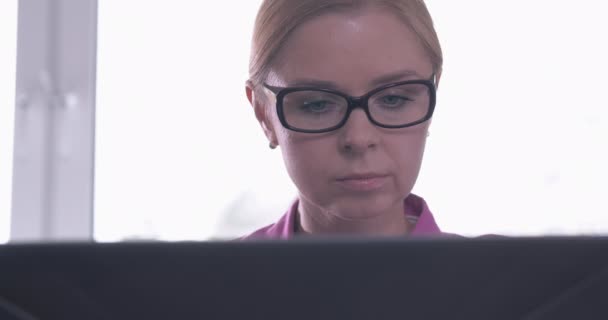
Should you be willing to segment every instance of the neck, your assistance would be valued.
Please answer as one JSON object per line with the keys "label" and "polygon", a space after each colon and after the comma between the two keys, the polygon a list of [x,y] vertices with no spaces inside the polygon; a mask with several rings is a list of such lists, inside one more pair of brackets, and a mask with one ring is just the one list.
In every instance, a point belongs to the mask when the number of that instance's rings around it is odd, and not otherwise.
{"label": "neck", "polygon": [[323,235],[360,235],[397,237],[409,234],[414,227],[405,218],[403,201],[399,201],[386,210],[364,218],[348,218],[348,213],[338,212],[334,212],[315,205],[307,201],[300,197],[297,209],[295,225],[296,233],[303,235],[310,235],[314,234]]}

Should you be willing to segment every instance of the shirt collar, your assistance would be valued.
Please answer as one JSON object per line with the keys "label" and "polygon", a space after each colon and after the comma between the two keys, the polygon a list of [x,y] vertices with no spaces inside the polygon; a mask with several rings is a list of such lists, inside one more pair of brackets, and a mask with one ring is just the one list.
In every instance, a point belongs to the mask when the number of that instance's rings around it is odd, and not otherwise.
{"label": "shirt collar", "polygon": [[[425,200],[417,195],[411,194],[404,200],[404,214],[417,216],[418,220],[410,236],[418,236],[437,235],[442,233],[433,216]],[[273,225],[266,229],[264,233],[266,237],[285,239],[289,239],[293,237],[295,233],[295,224],[299,200],[296,199],[284,215]]]}

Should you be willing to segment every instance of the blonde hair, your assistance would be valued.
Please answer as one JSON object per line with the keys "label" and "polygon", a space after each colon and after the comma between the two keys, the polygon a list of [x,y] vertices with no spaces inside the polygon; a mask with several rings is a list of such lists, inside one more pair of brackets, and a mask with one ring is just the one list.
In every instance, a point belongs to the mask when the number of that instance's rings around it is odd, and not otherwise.
{"label": "blonde hair", "polygon": [[438,75],[442,72],[443,56],[439,41],[431,17],[423,0],[264,0],[258,12],[254,28],[249,67],[249,84],[257,87],[266,79],[274,61],[288,37],[296,28],[311,18],[332,11],[344,11],[361,9],[370,5],[384,7],[389,9],[408,25],[420,40],[431,61],[434,73]]}

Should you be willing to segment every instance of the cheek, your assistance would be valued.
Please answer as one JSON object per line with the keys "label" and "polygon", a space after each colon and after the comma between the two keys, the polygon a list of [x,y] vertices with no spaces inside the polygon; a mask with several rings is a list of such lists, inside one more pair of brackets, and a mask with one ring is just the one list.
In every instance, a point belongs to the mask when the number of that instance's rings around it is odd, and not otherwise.
{"label": "cheek", "polygon": [[404,166],[411,166],[416,167],[420,166],[424,153],[425,147],[425,143],[426,139],[422,138],[416,138],[414,139],[406,139],[404,142],[400,143],[401,148],[399,148],[395,153],[397,157],[401,160],[400,163]]}
{"label": "cheek", "polygon": [[335,152],[332,142],[322,139],[304,139],[293,136],[288,136],[283,138],[281,149],[285,165],[290,177],[294,183],[301,192],[308,193],[322,192],[328,180],[334,174],[330,171],[332,167],[331,161],[332,157],[330,151]]}
{"label": "cheek", "polygon": [[420,170],[425,148],[426,140],[426,133],[422,133],[424,134],[402,137],[394,137],[389,142],[390,146],[387,151],[393,165],[397,178],[398,188],[402,190],[411,190],[415,183]]}

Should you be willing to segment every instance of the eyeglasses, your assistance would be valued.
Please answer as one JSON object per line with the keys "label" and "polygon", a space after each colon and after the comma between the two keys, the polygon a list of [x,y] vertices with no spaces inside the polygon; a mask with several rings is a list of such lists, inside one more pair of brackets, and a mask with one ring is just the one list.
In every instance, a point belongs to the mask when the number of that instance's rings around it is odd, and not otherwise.
{"label": "eyeglasses", "polygon": [[379,127],[388,128],[403,128],[413,126],[424,122],[432,118],[436,100],[436,91],[433,74],[430,80],[412,80],[388,84],[377,88],[360,97],[353,97],[335,90],[311,87],[275,87],[264,83],[264,86],[276,95],[276,105],[278,117],[285,128],[298,132],[311,133],[322,133],[339,129],[346,123],[352,111],[358,108],[362,108],[371,122]]}

